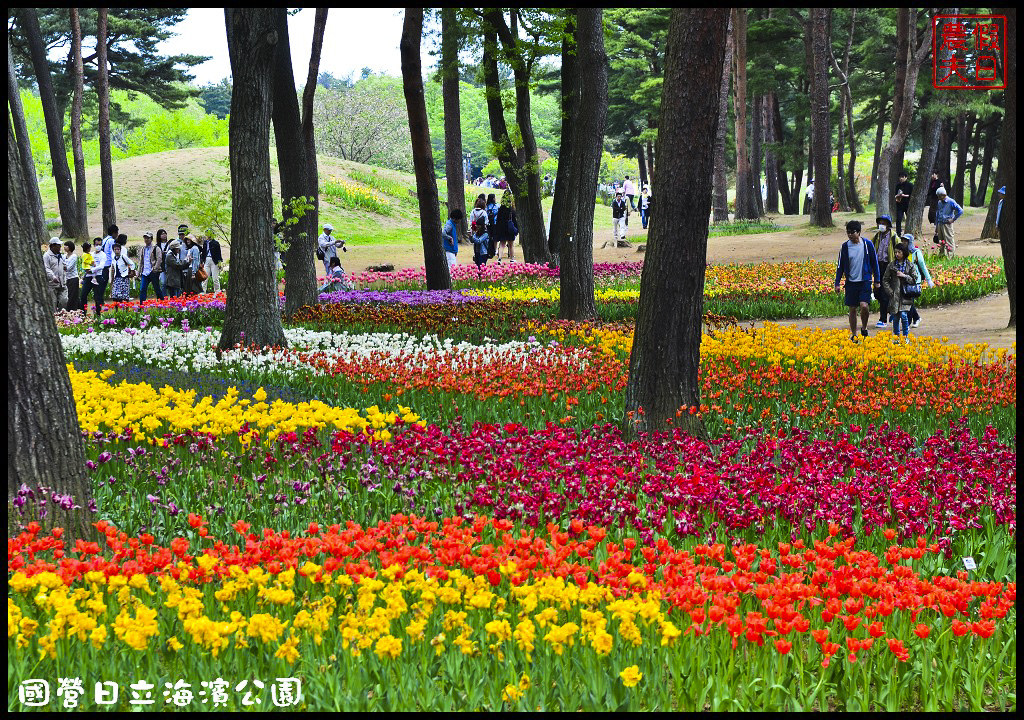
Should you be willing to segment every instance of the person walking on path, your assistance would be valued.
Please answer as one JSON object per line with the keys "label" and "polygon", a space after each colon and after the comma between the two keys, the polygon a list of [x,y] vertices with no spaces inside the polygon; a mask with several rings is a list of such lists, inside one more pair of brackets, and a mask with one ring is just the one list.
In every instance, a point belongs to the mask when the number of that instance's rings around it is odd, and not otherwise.
{"label": "person walking on path", "polygon": [[899,336],[902,332],[904,342],[908,342],[908,313],[911,309],[917,296],[907,292],[909,286],[916,286],[919,295],[921,276],[916,266],[909,258],[909,252],[906,243],[900,242],[895,246],[894,259],[889,265],[883,277],[883,284],[886,288],[889,299],[889,310],[893,317],[893,327],[894,343],[898,341]]}
{"label": "person walking on path", "polygon": [[913,190],[913,186],[908,180],[908,173],[904,170],[899,173],[899,181],[896,187],[895,196],[895,209],[896,213],[895,228],[897,236],[902,236],[902,223],[908,212],[909,208],[910,198]]}
{"label": "person walking on path", "polygon": [[[901,238],[906,245],[910,254],[909,258],[916,267],[920,275],[921,283],[927,283],[930,288],[934,288],[935,284],[928,270],[923,253],[915,244],[915,239],[912,234],[906,233]],[[921,321],[920,315],[916,307],[916,298],[908,313],[911,328],[916,328],[920,325]]]}
{"label": "person walking on path", "polygon": [[458,241],[457,242],[458,230],[458,223],[463,219],[463,213],[457,207],[451,213],[442,230],[442,236],[443,244],[450,271],[457,263]]}
{"label": "person walking on path", "polygon": [[181,244],[179,240],[173,239],[167,244],[167,250],[164,256],[164,287],[166,294],[170,297],[177,297],[182,294],[183,282],[183,269],[185,265],[181,255]]}
{"label": "person walking on path", "polygon": [[68,302],[64,260],[61,254],[61,241],[57,237],[52,237],[49,242],[49,250],[44,255],[44,268],[49,286],[53,294],[53,300],[54,312],[67,308]]}
{"label": "person walking on path", "polygon": [[953,257],[955,253],[955,236],[952,224],[963,214],[963,208],[953,199],[948,197],[946,189],[940,185],[936,192],[938,199],[936,206],[936,234],[940,255],[944,256]]}
{"label": "person walking on path", "polygon": [[488,233],[486,231],[486,221],[478,219],[472,226],[472,240],[474,248],[474,262],[481,272],[488,259],[489,248],[490,244]]}
{"label": "person walking on path", "polygon": [[651,201],[649,185],[644,185],[641,195],[637,202],[639,212],[642,223],[642,228],[646,230],[648,227],[650,212]]}
{"label": "person walking on path", "polygon": [[[626,238],[626,229],[625,218],[627,211],[627,205],[623,197],[623,193],[620,189],[616,194],[611,206],[613,219],[613,237],[610,245],[614,248],[618,247],[618,241]],[[604,243],[602,249],[608,244]]]}
{"label": "person walking on path", "polygon": [[330,274],[330,258],[334,257],[338,257],[337,248],[344,246],[344,240],[340,240],[332,235],[334,228],[330,223],[323,224],[323,232],[318,238],[318,247],[317,256],[324,263],[325,275]]}
{"label": "person walking on path", "polygon": [[116,244],[113,249],[113,261],[109,269],[111,288],[111,301],[126,302],[130,300],[130,279],[135,275],[136,265],[127,255],[120,244]]}
{"label": "person walking on path", "polygon": [[[207,279],[211,281],[214,294],[221,291],[219,275],[223,259],[220,246],[218,241],[211,237],[205,237],[201,253],[201,263],[207,275]],[[200,292],[206,292],[206,282],[204,279],[200,286]]]}
{"label": "person walking on path", "polygon": [[[892,260],[897,238],[895,234],[891,232],[891,218],[887,215],[882,215],[875,219],[878,229],[872,239],[876,252],[880,276],[883,277],[889,264]],[[888,310],[889,306],[889,299],[883,284],[876,294],[880,307],[880,315],[875,327],[882,328],[890,321]]]}
{"label": "person walking on path", "polygon": [[81,260],[75,252],[75,243],[69,240],[64,242],[65,256],[64,254],[65,276],[65,282],[67,289],[67,310],[76,310],[80,309],[78,303],[80,295],[80,290]]}
{"label": "person walking on path", "polygon": [[163,300],[164,296],[159,279],[162,274],[163,266],[163,253],[160,247],[154,243],[153,233],[148,231],[143,234],[144,246],[141,252],[140,292],[139,296],[140,308],[147,298],[147,288],[151,284],[159,300]]}
{"label": "person walking on path", "polygon": [[495,220],[495,235],[498,245],[497,253],[500,261],[500,245],[507,245],[508,253],[507,259],[514,262],[513,251],[515,239],[519,232],[518,219],[516,215],[513,194],[507,190],[503,195]]}
{"label": "person walking on path", "polygon": [[876,252],[872,241],[860,237],[862,226],[861,221],[851,220],[846,225],[848,240],[844,242],[840,250],[835,279],[835,292],[839,294],[841,278],[846,277],[844,304],[849,308],[850,340],[857,343],[857,313],[859,308],[861,321],[860,336],[868,337],[867,325],[869,316],[869,305],[872,293],[872,285],[877,290],[880,282]]}
{"label": "person walking on path", "polygon": [[626,175],[623,184],[623,193],[629,202],[631,209],[635,211],[637,209],[634,202],[634,198],[636,193],[635,186],[629,175]]}
{"label": "person walking on path", "polygon": [[486,208],[486,199],[484,194],[480,194],[476,200],[473,208],[470,214],[469,223],[472,232],[472,228],[479,222],[483,222],[485,225],[488,224],[488,214]]}

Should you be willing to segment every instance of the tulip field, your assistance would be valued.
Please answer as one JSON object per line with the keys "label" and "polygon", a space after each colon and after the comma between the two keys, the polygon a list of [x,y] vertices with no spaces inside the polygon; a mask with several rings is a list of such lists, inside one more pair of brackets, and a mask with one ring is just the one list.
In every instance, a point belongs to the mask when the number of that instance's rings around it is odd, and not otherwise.
{"label": "tulip field", "polygon": [[[677,411],[700,416],[712,439],[701,441],[675,427],[631,437],[623,407],[642,263],[596,265],[598,322],[557,322],[558,270],[521,264],[455,267],[453,291],[425,292],[422,270],[354,274],[355,290],[328,294],[284,323],[288,348],[216,348],[224,315],[224,294],[109,305],[99,319],[65,312],[56,315],[86,447],[96,537],[78,538],[40,524],[52,507],[77,502],[48,488],[21,486],[8,510],[8,644],[9,710],[477,710],[1004,711],[1016,709],[1016,353],[911,334],[909,343],[894,345],[888,330],[851,344],[846,333],[744,321],[841,314],[829,262],[708,266],[700,373],[701,404]],[[925,289],[921,307],[981,296],[1006,284],[999,263],[960,257],[930,267],[938,287]],[[31,704],[17,688],[48,679],[49,705]],[[101,702],[99,684],[112,682],[121,690]]]}

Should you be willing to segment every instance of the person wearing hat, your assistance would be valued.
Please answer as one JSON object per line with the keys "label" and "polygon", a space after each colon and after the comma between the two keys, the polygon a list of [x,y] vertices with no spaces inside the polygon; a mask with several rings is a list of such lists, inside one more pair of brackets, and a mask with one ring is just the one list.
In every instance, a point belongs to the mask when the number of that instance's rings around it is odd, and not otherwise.
{"label": "person wearing hat", "polygon": [[[927,283],[929,287],[934,288],[935,284],[928,270],[923,253],[915,244],[915,237],[911,234],[906,232],[901,238],[904,244],[906,244],[909,252],[909,260],[914,264],[918,271],[922,283]],[[911,328],[916,328],[921,324],[921,319],[915,303],[912,302],[911,307],[908,313]]]}
{"label": "person wearing hat", "polygon": [[172,239],[168,244],[163,257],[164,271],[164,289],[169,297],[177,297],[182,294],[183,278],[182,270],[185,265],[181,258],[181,242],[177,239]]}
{"label": "person wearing hat", "polygon": [[179,243],[182,247],[185,243],[185,237],[189,232],[189,226],[186,224],[180,224],[177,229]]}
{"label": "person wearing hat", "polygon": [[941,186],[936,191],[937,198],[935,223],[937,243],[939,247],[940,255],[952,257],[955,253],[955,236],[952,224],[963,214],[963,208],[953,199],[949,197],[945,187]]}
{"label": "person wearing hat", "polygon": [[[892,223],[890,216],[882,215],[876,218],[876,222],[878,229],[871,239],[876,253],[880,276],[884,277],[885,271],[892,260],[897,242],[896,235],[891,231]],[[880,307],[880,315],[875,327],[882,328],[890,321],[888,309],[890,299],[883,283],[876,294]]]}
{"label": "person wearing hat", "polygon": [[161,248],[154,243],[154,236],[152,232],[148,231],[143,233],[144,246],[141,253],[140,292],[139,297],[140,305],[145,302],[147,295],[147,288],[151,283],[159,300],[163,300],[164,296],[159,280],[163,267],[163,254]]}
{"label": "person wearing hat", "polygon": [[908,180],[908,174],[906,170],[901,170],[899,174],[899,181],[896,186],[895,195],[895,209],[896,215],[895,226],[896,236],[902,236],[902,223],[909,210],[909,206],[911,195],[913,190],[913,186]]}
{"label": "person wearing hat", "polygon": [[[627,204],[624,198],[622,190],[616,190],[615,198],[612,202],[613,230],[613,237],[611,243],[612,248],[617,247],[618,240],[626,238],[626,224]],[[605,242],[602,246],[603,248],[609,243]]]}
{"label": "person wearing hat", "polygon": [[66,308],[68,300],[64,259],[61,254],[61,241],[56,237],[51,237],[49,244],[49,250],[44,255],[44,268],[49,286],[54,294],[55,311]]}
{"label": "person wearing hat", "polygon": [[326,276],[330,274],[330,259],[333,257],[338,257],[337,248],[340,247],[347,251],[344,247],[345,241],[337,238],[332,235],[334,228],[330,223],[323,224],[323,232],[318,238],[318,250],[317,257],[323,261]]}

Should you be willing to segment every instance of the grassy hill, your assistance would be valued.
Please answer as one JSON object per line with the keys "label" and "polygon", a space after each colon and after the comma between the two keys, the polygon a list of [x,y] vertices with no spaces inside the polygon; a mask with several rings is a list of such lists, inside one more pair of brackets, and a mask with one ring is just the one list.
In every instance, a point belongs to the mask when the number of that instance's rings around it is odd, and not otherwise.
{"label": "grassy hill", "polygon": [[[164,228],[172,235],[178,224],[187,222],[175,208],[174,201],[186,180],[196,180],[214,192],[231,187],[226,163],[228,147],[210,147],[173,150],[113,161],[113,169],[119,228],[133,240],[139,239],[143,231]],[[332,222],[338,234],[359,243],[411,244],[420,242],[414,176],[382,168],[372,167],[325,156],[318,156],[321,187],[325,187],[332,178],[371,194],[390,206],[390,214],[384,215],[361,208],[346,207],[341,200],[321,192],[321,222]],[[100,187],[100,167],[96,165],[86,169],[90,235],[101,236]],[[47,221],[60,219],[53,179],[47,176],[39,184]],[[275,206],[279,210],[279,181],[276,157],[271,159]],[[369,178],[390,192],[372,187],[365,181]],[[443,198],[445,190],[442,181],[440,189]]]}

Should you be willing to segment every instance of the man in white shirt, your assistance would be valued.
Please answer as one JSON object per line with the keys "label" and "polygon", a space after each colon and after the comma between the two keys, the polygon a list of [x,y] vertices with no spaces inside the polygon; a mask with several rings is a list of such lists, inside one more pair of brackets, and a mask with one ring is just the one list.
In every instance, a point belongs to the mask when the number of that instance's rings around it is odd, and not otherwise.
{"label": "man in white shirt", "polygon": [[334,228],[331,224],[325,223],[323,227],[323,232],[318,239],[318,245],[322,258],[326,275],[330,275],[330,259],[333,257],[338,257],[337,250],[338,247],[344,248],[345,241],[335,237],[332,234]]}

